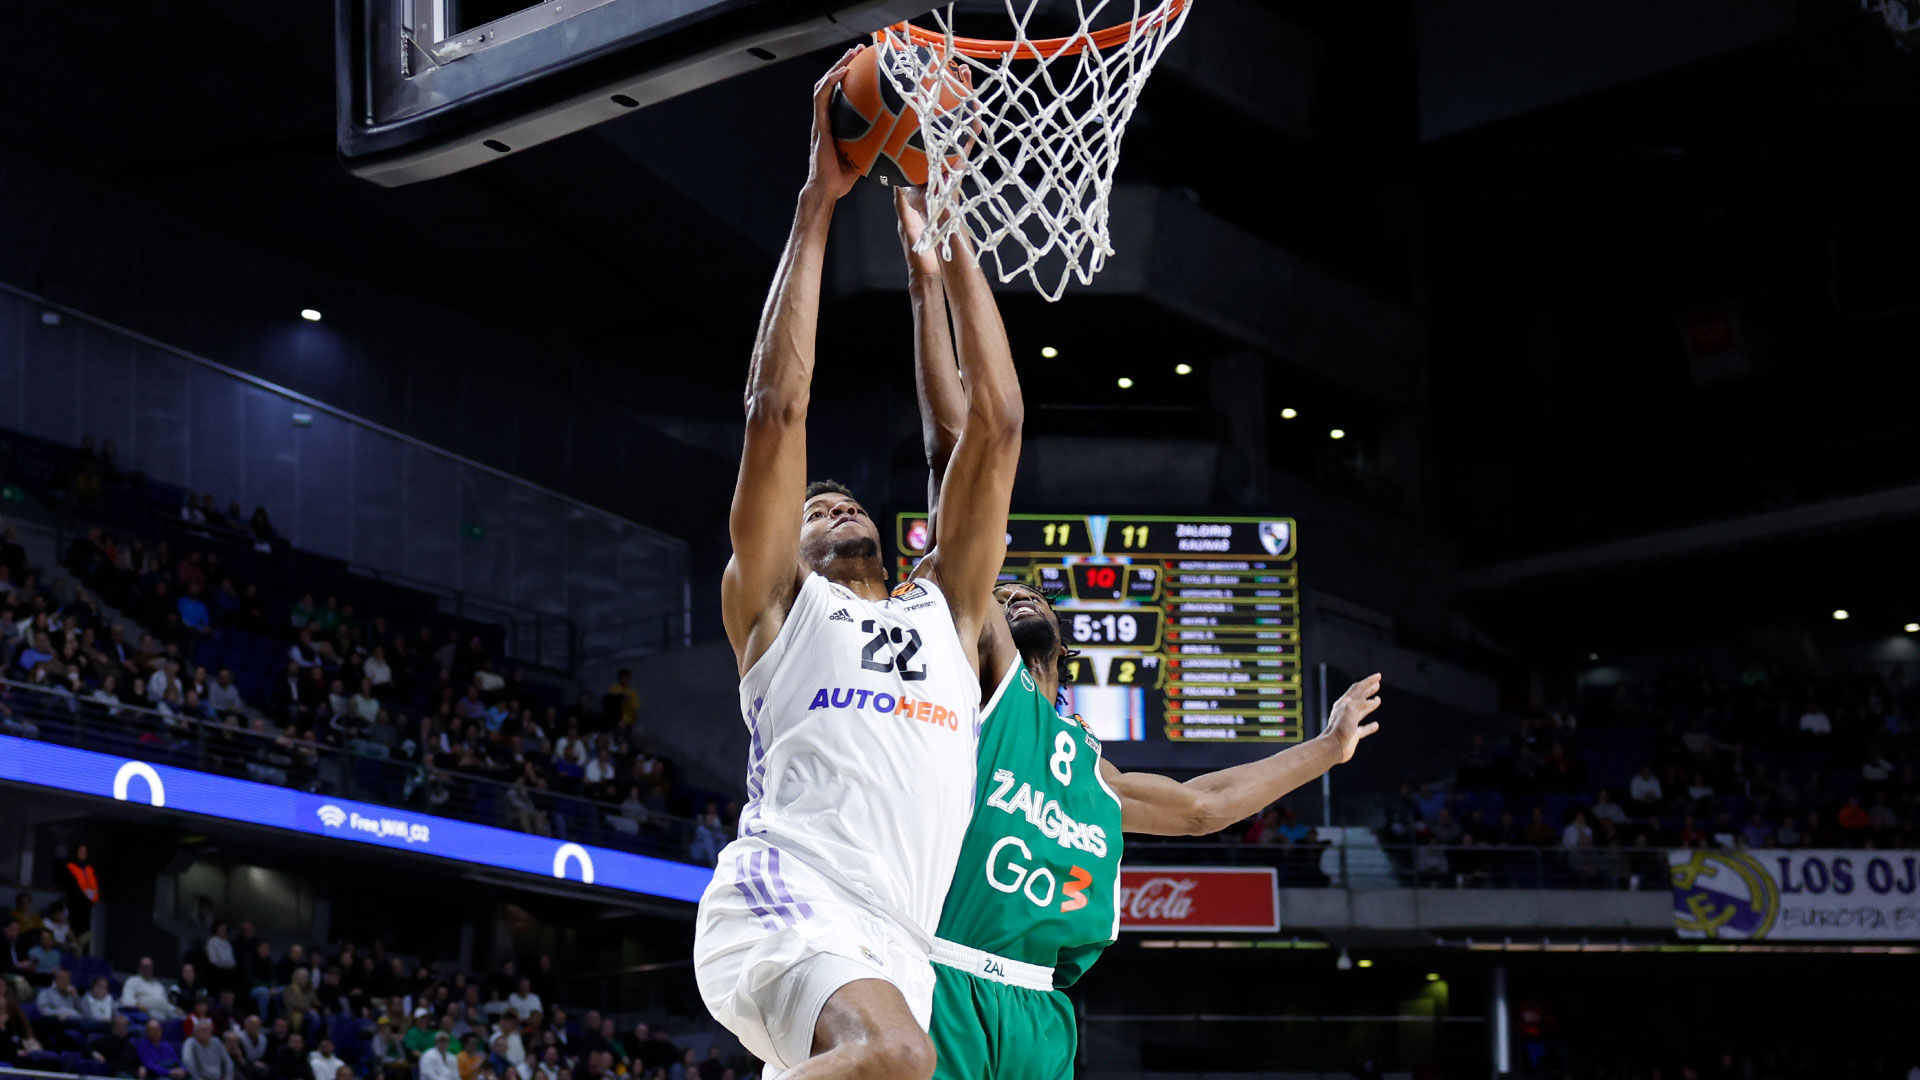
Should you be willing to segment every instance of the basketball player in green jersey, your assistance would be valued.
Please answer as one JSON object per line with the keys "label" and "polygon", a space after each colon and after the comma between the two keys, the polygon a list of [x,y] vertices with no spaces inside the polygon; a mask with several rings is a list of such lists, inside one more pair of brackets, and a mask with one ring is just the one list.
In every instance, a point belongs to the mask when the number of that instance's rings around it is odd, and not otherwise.
{"label": "basketball player in green jersey", "polygon": [[[1122,831],[1159,835],[1205,835],[1241,820],[1352,756],[1359,741],[1377,729],[1379,675],[1354,683],[1334,705],[1324,734],[1269,757],[1181,782],[1159,775],[1121,772],[1101,757],[1099,741],[1077,719],[1055,712],[1067,649],[1057,615],[1045,597],[1025,584],[1003,584],[994,591],[1006,619],[986,621],[980,643],[983,701],[974,809],[934,941],[936,988],[931,1030],[938,1057],[935,1080],[1066,1080],[1072,1076],[1078,1036],[1071,1005],[1064,993],[1117,937]],[[966,400],[955,362],[938,259],[912,252],[925,213],[917,192],[895,190],[916,325],[917,385],[933,488],[960,433]]]}

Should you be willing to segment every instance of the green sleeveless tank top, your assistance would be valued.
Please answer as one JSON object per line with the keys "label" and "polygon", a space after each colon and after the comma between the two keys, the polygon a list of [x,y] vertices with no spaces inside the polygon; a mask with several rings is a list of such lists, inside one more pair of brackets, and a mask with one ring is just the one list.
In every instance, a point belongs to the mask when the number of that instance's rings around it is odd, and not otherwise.
{"label": "green sleeveless tank top", "polygon": [[1118,930],[1117,898],[1122,847],[1120,802],[1099,773],[1100,742],[1074,718],[1058,716],[1022,663],[1014,664],[984,709],[978,751],[978,779],[972,814],[936,934],[943,939],[1019,961],[1054,968],[1056,988],[1072,985],[1115,938]]}

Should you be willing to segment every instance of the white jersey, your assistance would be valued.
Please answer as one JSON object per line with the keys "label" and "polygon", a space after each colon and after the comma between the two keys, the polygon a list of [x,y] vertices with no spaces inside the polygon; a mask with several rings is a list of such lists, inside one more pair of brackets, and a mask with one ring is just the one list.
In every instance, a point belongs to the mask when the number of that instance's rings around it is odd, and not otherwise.
{"label": "white jersey", "polygon": [[751,741],[746,803],[734,847],[780,848],[928,939],[937,925],[968,822],[975,788],[979,690],[941,590],[926,578],[903,581],[886,601],[870,602],[817,574],[809,573],[774,643],[741,680],[741,702]]}

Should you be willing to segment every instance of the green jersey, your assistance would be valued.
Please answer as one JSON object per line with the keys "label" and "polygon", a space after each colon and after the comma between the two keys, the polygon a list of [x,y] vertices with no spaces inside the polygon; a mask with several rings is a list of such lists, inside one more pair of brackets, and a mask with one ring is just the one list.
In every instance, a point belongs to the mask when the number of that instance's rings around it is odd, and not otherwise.
{"label": "green jersey", "polygon": [[1059,716],[1022,663],[1015,662],[984,709],[977,754],[978,776],[972,815],[937,930],[942,939],[999,956],[1052,969],[1056,988],[1072,985],[1117,936],[1119,879],[1122,845],[1120,802],[1099,772],[1101,743],[1075,718]]}

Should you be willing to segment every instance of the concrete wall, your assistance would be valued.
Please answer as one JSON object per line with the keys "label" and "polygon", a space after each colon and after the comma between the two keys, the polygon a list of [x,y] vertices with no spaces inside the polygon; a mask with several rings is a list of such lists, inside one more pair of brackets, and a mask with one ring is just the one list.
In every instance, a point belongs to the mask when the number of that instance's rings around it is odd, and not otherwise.
{"label": "concrete wall", "polygon": [[[0,281],[95,315],[634,520],[672,530],[680,509],[648,496],[643,477],[674,476],[694,490],[731,488],[736,450],[720,454],[701,443],[733,444],[732,434],[695,429],[687,373],[723,360],[744,370],[744,356],[722,356],[703,340],[671,333],[598,351],[531,327],[532,298],[518,310],[483,317],[408,295],[380,282],[393,266],[405,266],[414,238],[394,236],[393,261],[381,268],[328,266],[302,261],[244,235],[245,218],[212,226],[168,205],[105,185],[91,174],[61,168],[0,147]],[[305,306],[321,310],[325,321],[312,325],[297,318]],[[412,262],[423,280],[432,276],[431,258]]]}
{"label": "concrete wall", "polygon": [[[116,442],[123,467],[144,472],[151,480],[213,494],[219,506],[265,507],[280,533],[301,548],[388,573],[597,625],[640,611],[663,611],[681,602],[687,570],[686,543],[339,411],[234,371],[69,312],[56,311],[29,295],[0,287],[0,425],[70,446],[87,436]],[[299,323],[284,330],[287,348],[344,348],[330,326]],[[531,642],[516,642],[514,656],[566,667],[565,640],[556,636],[551,655],[536,656]]]}
{"label": "concrete wall", "polygon": [[1365,890],[1321,889],[1281,889],[1281,929],[1332,931],[1365,930],[1471,931],[1475,930],[1554,931],[1670,930],[1673,924],[1672,897],[1665,888],[1633,892],[1569,890],[1411,889]]}
{"label": "concrete wall", "polygon": [[639,658],[628,662],[643,697],[640,723],[701,786],[737,793],[743,792],[749,742],[739,703],[739,677],[730,645],[723,640]]}

